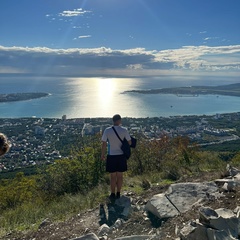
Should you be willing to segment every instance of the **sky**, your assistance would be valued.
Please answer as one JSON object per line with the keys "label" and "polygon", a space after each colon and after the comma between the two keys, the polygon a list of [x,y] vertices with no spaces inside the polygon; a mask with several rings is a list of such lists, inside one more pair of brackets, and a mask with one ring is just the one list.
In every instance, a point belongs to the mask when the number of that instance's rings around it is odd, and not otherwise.
{"label": "sky", "polygon": [[233,78],[238,81],[240,76],[240,0],[101,0],[1,0],[0,5],[0,77],[13,75],[22,76],[26,75],[41,76],[96,77],[137,77],[188,76],[204,78],[208,76]]}

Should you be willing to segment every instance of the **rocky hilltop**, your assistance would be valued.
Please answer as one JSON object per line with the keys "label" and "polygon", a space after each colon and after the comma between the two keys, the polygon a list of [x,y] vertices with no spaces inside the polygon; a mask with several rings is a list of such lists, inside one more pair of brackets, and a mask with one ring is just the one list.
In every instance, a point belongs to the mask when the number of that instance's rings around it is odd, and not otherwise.
{"label": "rocky hilltop", "polygon": [[165,186],[153,186],[149,183],[144,183],[146,190],[143,195],[138,196],[132,192],[125,192],[122,197],[114,202],[106,202],[95,208],[87,211],[62,222],[52,222],[46,219],[40,224],[36,232],[25,234],[17,234],[11,233],[3,239],[28,239],[55,240],[59,239],[78,240],[97,240],[101,239],[110,240],[122,240],[126,239],[131,240],[163,239],[188,240],[208,240],[239,239],[240,233],[240,195],[239,191],[240,181],[240,170],[227,165],[227,172],[220,178],[219,173],[203,174],[197,178],[189,179],[183,179],[179,182]]}
{"label": "rocky hilltop", "polygon": [[35,92],[31,92],[27,93],[16,93],[4,94],[0,94],[0,102],[4,102],[21,101],[28,100],[44,97],[49,96],[49,93]]}

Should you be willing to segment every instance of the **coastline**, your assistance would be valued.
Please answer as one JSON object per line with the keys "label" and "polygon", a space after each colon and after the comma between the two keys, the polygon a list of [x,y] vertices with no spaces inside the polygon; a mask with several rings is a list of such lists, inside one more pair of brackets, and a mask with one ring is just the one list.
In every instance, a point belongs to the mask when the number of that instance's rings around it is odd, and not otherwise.
{"label": "coastline", "polygon": [[183,97],[184,96],[194,96],[210,94],[213,95],[218,95],[233,96],[240,97],[240,83],[236,83],[236,84],[223,85],[219,86],[198,86],[180,87],[152,89],[140,90],[132,90],[122,92],[124,93],[130,93],[149,94],[174,94],[174,95]]}
{"label": "coastline", "polygon": [[[142,89],[149,89],[149,86],[145,85],[132,84],[128,86],[116,88],[110,95],[100,93],[101,88],[92,88],[88,83],[84,84],[77,88],[76,85],[71,83],[67,84],[63,81],[50,81],[49,84],[43,84],[39,86],[34,83],[31,85],[27,82],[14,81],[8,85],[4,85],[4,89],[1,89],[1,93],[22,92],[41,92],[46,93],[50,92],[52,96],[30,100],[0,103],[0,107],[1,117],[10,118],[34,117],[53,118],[58,118],[64,115],[68,118],[97,117],[107,117],[112,115],[113,113],[118,112],[123,116],[140,117],[156,117],[160,116],[164,117],[194,115],[207,115],[227,113],[240,111],[240,98],[235,96],[222,96],[206,94],[202,94],[197,97],[189,97],[185,95],[183,97],[179,97],[174,94],[140,94],[136,93],[128,94],[120,94],[125,90],[137,89],[142,86]],[[162,86],[154,84],[150,87],[160,88]]]}
{"label": "coastline", "polygon": [[7,102],[9,102],[22,101],[35,99],[49,96],[50,95],[49,93],[39,92],[30,92],[28,93],[16,93],[4,94],[0,94],[0,103]]}

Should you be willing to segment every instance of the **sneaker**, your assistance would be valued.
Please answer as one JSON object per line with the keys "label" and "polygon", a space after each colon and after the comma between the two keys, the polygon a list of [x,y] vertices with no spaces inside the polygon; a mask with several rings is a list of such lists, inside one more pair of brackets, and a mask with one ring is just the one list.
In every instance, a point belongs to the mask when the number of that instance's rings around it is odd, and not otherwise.
{"label": "sneaker", "polygon": [[112,202],[113,199],[114,201],[116,197],[115,193],[111,193],[109,197],[109,198]]}
{"label": "sneaker", "polygon": [[117,192],[116,198],[119,199],[120,197],[120,192]]}

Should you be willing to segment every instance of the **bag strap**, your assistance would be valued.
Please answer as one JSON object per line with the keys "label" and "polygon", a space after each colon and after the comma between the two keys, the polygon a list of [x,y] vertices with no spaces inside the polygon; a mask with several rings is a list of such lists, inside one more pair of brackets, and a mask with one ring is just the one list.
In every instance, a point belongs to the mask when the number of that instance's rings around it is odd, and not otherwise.
{"label": "bag strap", "polygon": [[122,144],[123,142],[121,138],[120,138],[115,128],[114,129],[114,125],[112,128],[114,131],[116,135],[119,139],[121,142]]}

